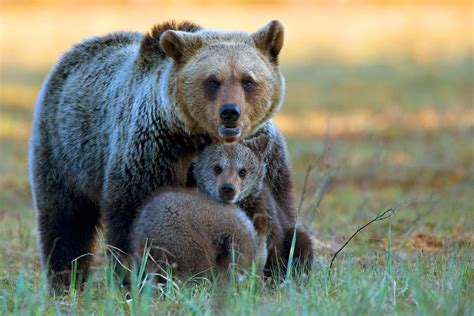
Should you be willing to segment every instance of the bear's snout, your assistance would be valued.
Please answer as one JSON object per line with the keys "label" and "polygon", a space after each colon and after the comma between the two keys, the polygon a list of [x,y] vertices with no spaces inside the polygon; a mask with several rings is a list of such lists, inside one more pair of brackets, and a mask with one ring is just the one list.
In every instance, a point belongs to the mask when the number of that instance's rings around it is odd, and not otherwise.
{"label": "bear's snout", "polygon": [[228,203],[232,202],[236,194],[236,191],[234,185],[230,183],[224,183],[219,189],[219,196],[222,201]]}
{"label": "bear's snout", "polygon": [[218,133],[225,141],[229,142],[236,141],[240,137],[242,129],[238,125],[238,121],[240,117],[241,113],[240,108],[237,104],[231,103],[225,103],[220,109],[219,113],[221,124],[218,128]]}
{"label": "bear's snout", "polygon": [[238,105],[232,103],[228,103],[223,105],[220,110],[220,117],[225,127],[235,127],[235,123],[236,123],[240,116],[240,109]]}

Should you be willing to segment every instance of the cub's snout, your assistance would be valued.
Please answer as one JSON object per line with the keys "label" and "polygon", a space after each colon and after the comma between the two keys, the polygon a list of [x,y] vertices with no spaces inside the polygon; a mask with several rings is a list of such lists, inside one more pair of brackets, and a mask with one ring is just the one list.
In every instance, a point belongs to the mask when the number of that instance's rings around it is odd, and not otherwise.
{"label": "cub's snout", "polygon": [[233,184],[229,183],[224,183],[219,189],[219,196],[221,200],[225,203],[232,203],[236,196],[236,190]]}

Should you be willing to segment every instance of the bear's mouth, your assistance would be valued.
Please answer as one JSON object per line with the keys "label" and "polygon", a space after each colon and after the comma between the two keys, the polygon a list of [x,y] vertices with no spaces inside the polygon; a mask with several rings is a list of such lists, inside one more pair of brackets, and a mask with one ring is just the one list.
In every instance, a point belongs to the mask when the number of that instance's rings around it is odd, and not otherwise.
{"label": "bear's mouth", "polygon": [[239,127],[228,127],[220,125],[218,129],[219,136],[225,140],[227,142],[232,142],[238,140],[241,134],[241,128]]}

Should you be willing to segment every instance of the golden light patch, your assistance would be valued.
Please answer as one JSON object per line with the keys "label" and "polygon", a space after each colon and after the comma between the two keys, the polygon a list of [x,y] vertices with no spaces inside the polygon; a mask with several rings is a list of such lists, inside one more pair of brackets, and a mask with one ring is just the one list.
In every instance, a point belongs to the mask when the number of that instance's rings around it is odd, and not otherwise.
{"label": "golden light patch", "polygon": [[[472,29],[472,18],[473,8],[468,0],[463,6],[451,1],[445,1],[444,5],[426,5],[420,4],[410,5],[406,0],[401,4],[394,3],[388,6],[374,5],[368,2],[361,5],[310,5],[267,5],[263,6],[223,4],[215,7],[192,3],[188,1],[185,6],[169,4],[165,6],[149,3],[145,5],[119,5],[101,6],[73,4],[65,6],[33,6],[3,5],[0,12],[1,66],[10,66],[14,64],[37,68],[52,65],[61,53],[68,49],[71,45],[86,37],[121,30],[135,30],[146,32],[157,22],[173,19],[194,21],[205,27],[232,30],[237,28],[249,32],[257,30],[263,22],[276,17],[284,17],[285,31],[285,46],[282,52],[283,59],[300,61],[314,58],[314,54],[337,56],[347,62],[359,62],[384,56],[397,57],[410,56],[421,61],[433,60],[440,56],[458,56],[470,50],[473,44]],[[239,17],[239,24],[229,18],[229,12]],[[90,16],[100,16],[100,19],[90,19]],[[302,21],[304,21],[304,31],[302,31]]]}

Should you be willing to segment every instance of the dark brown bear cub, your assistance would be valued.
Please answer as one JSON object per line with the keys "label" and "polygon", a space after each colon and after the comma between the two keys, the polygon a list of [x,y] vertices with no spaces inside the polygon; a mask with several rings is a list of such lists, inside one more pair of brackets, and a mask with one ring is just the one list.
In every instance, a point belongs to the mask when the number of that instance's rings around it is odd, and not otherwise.
{"label": "dark brown bear cub", "polygon": [[[256,234],[252,224],[248,217],[237,206],[220,203],[212,199],[206,194],[190,189],[179,189],[174,188],[161,191],[150,200],[140,211],[133,224],[131,242],[135,261],[139,267],[149,246],[149,255],[146,259],[146,272],[155,275],[165,275],[170,272],[174,278],[180,281],[185,281],[194,276],[200,276],[211,277],[213,273],[220,278],[224,277],[231,263],[235,263],[238,268],[249,269],[258,254]],[[155,280],[161,282],[162,278]]]}
{"label": "dark brown bear cub", "polygon": [[[144,251],[149,245],[151,259],[147,259],[147,272],[154,272],[170,268],[176,278],[180,280],[185,280],[194,275],[210,276],[211,270],[223,276],[231,263],[231,255],[235,255],[239,267],[249,268],[251,263],[255,263],[258,273],[262,272],[267,259],[267,234],[271,225],[273,208],[268,209],[258,208],[249,217],[235,204],[260,191],[265,168],[261,153],[265,153],[268,143],[268,138],[263,136],[253,141],[233,144],[214,144],[202,151],[193,163],[199,193],[195,189],[173,188],[161,190],[139,210],[138,215],[134,222],[131,237],[135,262],[142,264]],[[251,149],[258,146],[261,151],[257,154]],[[198,151],[202,149],[198,144]],[[198,143],[201,138],[196,138]]]}
{"label": "dark brown bear cub", "polygon": [[[264,253],[267,257],[265,267],[265,275],[270,276],[276,276],[276,272],[282,274],[286,273],[286,269],[293,237],[296,233],[295,251],[293,255],[295,264],[304,268],[309,268],[313,260],[313,245],[308,231],[301,225],[295,226],[287,216],[287,212],[279,207],[272,195],[268,183],[264,180],[269,164],[264,161],[272,141],[267,135],[260,136],[234,144],[213,144],[202,149],[198,148],[199,154],[193,162],[193,172],[198,190],[207,193],[215,200],[229,204],[237,204],[252,220],[258,236],[260,253]],[[261,249],[266,246],[266,250]]]}

